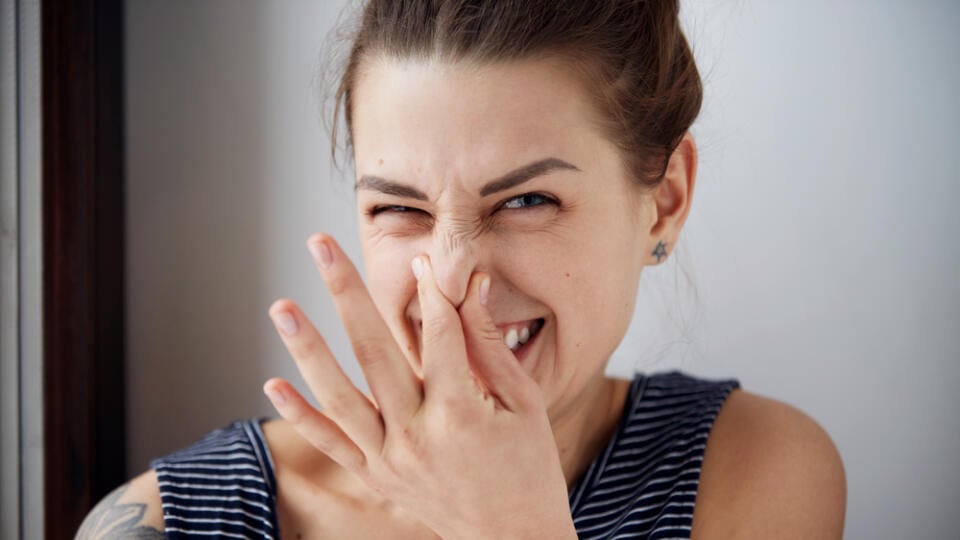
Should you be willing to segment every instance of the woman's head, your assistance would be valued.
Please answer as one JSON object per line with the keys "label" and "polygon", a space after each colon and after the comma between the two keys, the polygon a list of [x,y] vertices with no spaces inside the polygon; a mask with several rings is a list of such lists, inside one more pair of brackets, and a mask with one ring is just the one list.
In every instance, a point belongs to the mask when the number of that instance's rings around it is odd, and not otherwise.
{"label": "woman's head", "polygon": [[420,316],[410,262],[416,254],[428,254],[443,293],[457,306],[474,271],[487,272],[492,278],[489,306],[495,322],[537,334],[518,354],[553,408],[568,405],[597,377],[630,323],[641,269],[662,259],[661,243],[671,249],[688,213],[696,169],[695,146],[686,133],[701,107],[701,84],[690,50],[678,26],[676,1],[423,1],[373,0],[367,4],[338,93],[356,162],[359,228],[370,289],[384,318],[417,365]]}
{"label": "woman's head", "polygon": [[698,115],[702,99],[702,87],[695,60],[678,23],[679,0],[505,0],[499,1],[441,0],[425,1],[367,0],[344,73],[336,92],[335,125],[342,105],[351,142],[355,87],[369,62],[378,58],[436,60],[454,63],[468,61],[483,64],[552,57],[561,61],[583,84],[583,89],[596,109],[597,119],[608,138],[622,150],[626,167],[636,182],[648,186],[656,185],[664,170],[666,159]]}

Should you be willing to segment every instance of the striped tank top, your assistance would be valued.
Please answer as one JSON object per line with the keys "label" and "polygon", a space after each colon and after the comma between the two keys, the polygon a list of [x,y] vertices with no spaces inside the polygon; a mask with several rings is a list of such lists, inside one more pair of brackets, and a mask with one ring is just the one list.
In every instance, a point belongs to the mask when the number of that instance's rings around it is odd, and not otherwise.
{"label": "striped tank top", "polygon": [[[706,380],[676,371],[651,375],[635,374],[617,431],[569,492],[570,509],[580,539],[650,539],[689,538],[704,451],[715,419],[728,394],[740,386],[737,380]],[[151,462],[158,477],[167,538],[280,538],[276,509],[276,487],[273,463],[260,425],[265,419],[239,421],[210,433],[190,447]]]}

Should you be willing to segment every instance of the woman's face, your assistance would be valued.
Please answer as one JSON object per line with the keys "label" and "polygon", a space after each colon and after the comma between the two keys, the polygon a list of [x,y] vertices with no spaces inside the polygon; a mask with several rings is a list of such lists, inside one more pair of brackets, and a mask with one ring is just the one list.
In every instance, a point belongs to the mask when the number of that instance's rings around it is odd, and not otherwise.
{"label": "woman's face", "polygon": [[618,151],[594,126],[593,111],[578,82],[555,63],[543,60],[485,65],[380,59],[366,63],[354,92],[353,137],[356,165],[359,228],[369,289],[384,318],[419,374],[421,312],[410,262],[418,253],[429,256],[440,288],[455,307],[463,300],[472,272],[483,271],[492,276],[488,307],[510,346],[533,333],[515,352],[524,369],[540,386],[550,411],[573,404],[587,386],[601,379],[606,362],[623,337],[633,311],[640,274],[657,241],[648,235],[656,215],[656,204],[626,177]]}

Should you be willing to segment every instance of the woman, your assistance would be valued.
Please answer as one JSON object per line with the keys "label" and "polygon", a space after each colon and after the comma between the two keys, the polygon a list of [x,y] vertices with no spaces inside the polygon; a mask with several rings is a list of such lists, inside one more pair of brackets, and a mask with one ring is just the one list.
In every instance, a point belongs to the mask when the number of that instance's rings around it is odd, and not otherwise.
{"label": "woman", "polygon": [[700,110],[701,84],[692,54],[679,28],[677,1],[407,2],[371,0],[366,6],[339,92],[356,166],[357,209],[368,284],[330,236],[316,235],[307,242],[350,337],[371,391],[365,396],[347,379],[317,331],[292,300],[276,301],[268,313],[323,411],[315,409],[284,380],[269,380],[264,387],[283,420],[238,422],[169,457],[113,493],[90,514],[78,537],[120,536],[322,538],[840,538],[846,497],[842,464],[830,439],[817,424],[796,409],[740,390],[736,381],[707,381],[676,372],[623,380],[604,377],[605,364],[627,331],[643,267],[662,263],[675,245],[690,209],[697,166],[696,145],[687,131]]}

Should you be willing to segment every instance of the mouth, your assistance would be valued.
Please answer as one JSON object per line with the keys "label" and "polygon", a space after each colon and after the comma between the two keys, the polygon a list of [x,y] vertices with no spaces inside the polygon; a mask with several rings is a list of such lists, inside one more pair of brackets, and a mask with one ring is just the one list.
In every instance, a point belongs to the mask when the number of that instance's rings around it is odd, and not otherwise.
{"label": "mouth", "polygon": [[504,343],[514,354],[518,361],[522,362],[527,357],[530,350],[535,343],[540,332],[543,328],[545,324],[545,319],[540,318],[517,323],[511,323],[497,326]]}
{"label": "mouth", "polygon": [[[519,362],[526,367],[526,359],[530,356],[530,352],[538,340],[539,335],[547,322],[544,318],[538,318],[525,321],[496,325],[499,331],[504,344],[514,355]],[[422,321],[418,324],[422,329]]]}

